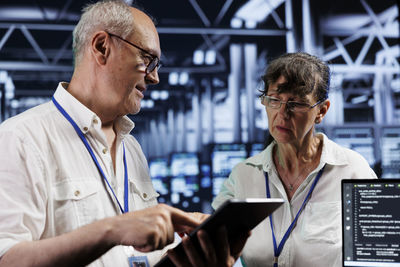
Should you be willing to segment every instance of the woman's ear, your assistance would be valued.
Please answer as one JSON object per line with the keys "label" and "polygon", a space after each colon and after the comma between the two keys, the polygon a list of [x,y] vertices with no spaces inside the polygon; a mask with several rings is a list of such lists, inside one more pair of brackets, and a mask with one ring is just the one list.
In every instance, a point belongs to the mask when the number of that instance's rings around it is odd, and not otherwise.
{"label": "woman's ear", "polygon": [[329,99],[327,99],[319,105],[319,111],[316,117],[315,122],[317,124],[321,123],[324,117],[329,109],[330,105],[330,103]]}
{"label": "woman's ear", "polygon": [[90,49],[93,56],[96,62],[100,65],[105,65],[106,62],[110,52],[110,36],[104,31],[99,31],[94,34],[91,40],[91,45]]}

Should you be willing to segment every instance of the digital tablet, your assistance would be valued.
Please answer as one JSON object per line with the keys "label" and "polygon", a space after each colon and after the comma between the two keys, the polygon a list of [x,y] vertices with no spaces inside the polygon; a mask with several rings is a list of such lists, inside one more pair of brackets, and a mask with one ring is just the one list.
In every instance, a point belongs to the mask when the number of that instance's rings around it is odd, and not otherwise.
{"label": "digital tablet", "polygon": [[[211,240],[217,230],[222,225],[226,226],[228,234],[228,240],[232,239],[240,233],[247,232],[251,230],[267,217],[283,203],[283,199],[275,198],[250,198],[246,199],[230,199],[225,202],[209,217],[193,231],[189,235],[191,240],[196,248],[201,249],[196,234],[200,229],[202,229],[209,233]],[[167,256],[165,256],[153,267],[164,267],[175,266]],[[181,242],[173,249],[180,253],[184,253]]]}

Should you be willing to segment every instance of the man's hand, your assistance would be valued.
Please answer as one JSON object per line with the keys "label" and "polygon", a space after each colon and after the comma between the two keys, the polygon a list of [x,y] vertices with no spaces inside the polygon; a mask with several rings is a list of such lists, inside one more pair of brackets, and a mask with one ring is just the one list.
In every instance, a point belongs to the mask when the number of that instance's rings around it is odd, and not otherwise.
{"label": "man's hand", "polygon": [[113,222],[111,232],[111,239],[113,244],[118,245],[128,245],[133,246],[137,251],[146,252],[161,249],[174,241],[174,232],[183,232],[188,233],[198,226],[201,222],[202,216],[194,216],[190,213],[188,213],[161,203],[156,206],[137,211],[131,212],[112,218]]}
{"label": "man's hand", "polygon": [[201,222],[205,221],[210,215],[211,214],[206,214],[198,212],[192,212],[190,213],[189,213],[192,217]]}
{"label": "man's hand", "polygon": [[187,236],[182,239],[182,243],[186,256],[179,255],[173,250],[168,250],[168,256],[175,265],[179,267],[199,267],[206,266],[208,267],[213,266],[218,267],[233,266],[234,264],[241,254],[243,248],[251,232],[244,233],[240,236],[236,237],[235,240],[231,240],[231,244],[229,243],[226,227],[221,227],[217,232],[215,243],[212,242],[208,234],[204,230],[200,230],[197,235],[202,251],[197,251],[195,247],[188,236]]}
{"label": "man's hand", "polygon": [[127,213],[118,216],[106,218],[84,226],[75,230],[58,236],[41,240],[20,242],[7,251],[0,259],[0,266],[14,267],[27,266],[56,266],[60,267],[75,266],[85,266],[97,259],[113,247],[117,245],[129,245],[140,251],[146,252],[162,248],[174,240],[174,231],[183,232],[190,232],[201,223],[200,218],[191,214],[163,204],[161,204],[141,210]]}

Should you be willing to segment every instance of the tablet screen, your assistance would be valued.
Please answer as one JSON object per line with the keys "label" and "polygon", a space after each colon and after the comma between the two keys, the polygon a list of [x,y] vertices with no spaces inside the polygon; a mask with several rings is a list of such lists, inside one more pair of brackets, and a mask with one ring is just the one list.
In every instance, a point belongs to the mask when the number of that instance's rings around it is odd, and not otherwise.
{"label": "tablet screen", "polygon": [[[247,232],[251,230],[267,217],[283,203],[283,199],[259,198],[250,198],[248,199],[230,199],[225,202],[208,218],[198,227],[194,231],[189,234],[191,240],[196,247],[200,248],[200,247],[196,234],[200,229],[204,229],[210,236],[212,238],[219,227],[223,225],[226,226],[228,233],[228,239],[232,239],[240,233]],[[174,264],[170,261],[168,257],[163,257],[154,267],[163,267],[174,266]],[[181,244],[178,244],[174,249],[179,253],[183,253],[183,249]]]}

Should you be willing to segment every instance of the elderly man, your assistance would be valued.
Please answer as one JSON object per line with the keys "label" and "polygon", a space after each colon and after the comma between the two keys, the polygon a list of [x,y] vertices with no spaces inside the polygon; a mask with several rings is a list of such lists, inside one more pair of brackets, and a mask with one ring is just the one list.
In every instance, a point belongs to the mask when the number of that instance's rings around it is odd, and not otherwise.
{"label": "elderly man", "polygon": [[[103,1],[87,6],[73,34],[74,42],[75,69],[70,83],[60,83],[51,101],[27,111],[4,122],[0,127],[0,184],[0,266],[115,266],[153,265],[167,249],[161,250],[174,241],[174,232],[188,232],[199,224],[204,215],[187,213],[165,205],[157,205],[157,194],[153,188],[148,172],[147,162],[138,143],[129,133],[135,124],[125,116],[139,112],[140,103],[147,86],[159,83],[158,70],[161,51],[157,31],[151,19],[143,12],[120,1]],[[222,228],[218,244],[213,244],[204,232],[199,233],[202,251],[197,251],[186,236],[183,240],[186,255],[180,256],[170,253],[170,257],[177,265],[204,266],[221,266],[232,265],[242,248],[247,236],[238,240],[237,244],[228,245],[226,233]]]}

